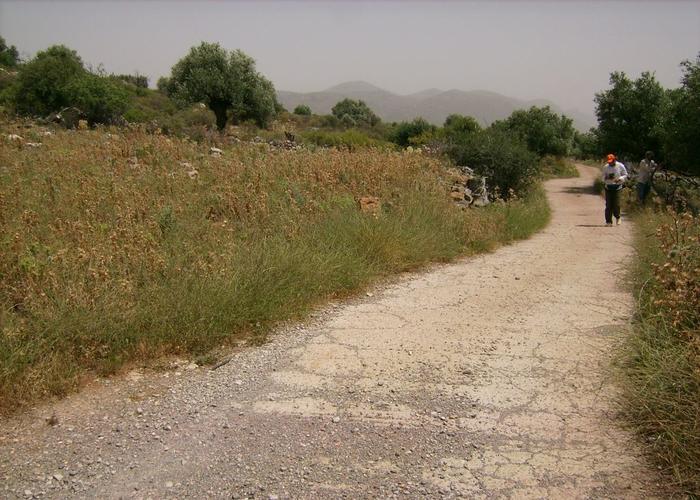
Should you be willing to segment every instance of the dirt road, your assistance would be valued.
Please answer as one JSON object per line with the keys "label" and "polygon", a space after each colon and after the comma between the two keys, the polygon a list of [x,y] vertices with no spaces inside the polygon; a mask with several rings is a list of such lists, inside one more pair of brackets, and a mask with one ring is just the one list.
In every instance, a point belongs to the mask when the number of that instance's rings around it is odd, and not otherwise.
{"label": "dirt road", "polygon": [[[546,185],[554,212],[551,226],[530,240],[481,256],[406,277],[348,304],[332,306],[304,325],[290,328],[260,348],[241,350],[230,363],[215,370],[187,365],[165,374],[132,373],[123,380],[100,381],[77,395],[0,424],[0,497],[79,497],[352,498],[387,497],[550,498],[651,497],[659,495],[658,482],[631,436],[619,428],[615,416],[608,363],[631,312],[632,298],[620,289],[618,278],[630,254],[628,225],[602,228],[602,201],[588,191],[594,171],[582,166],[582,178],[551,181]],[[43,419],[55,412],[59,424],[48,426]]]}

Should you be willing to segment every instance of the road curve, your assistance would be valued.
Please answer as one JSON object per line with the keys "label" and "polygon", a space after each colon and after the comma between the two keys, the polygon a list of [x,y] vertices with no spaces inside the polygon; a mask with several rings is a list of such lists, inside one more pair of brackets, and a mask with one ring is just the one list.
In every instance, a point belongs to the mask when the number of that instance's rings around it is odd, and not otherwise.
{"label": "road curve", "polygon": [[[552,224],[533,238],[484,255],[407,276],[349,303],[331,305],[305,324],[279,331],[265,346],[240,349],[229,363],[215,370],[188,365],[162,373],[134,371],[121,378],[97,381],[76,395],[0,423],[0,497],[199,498],[413,498],[417,497],[520,498],[633,498],[661,496],[660,481],[645,462],[636,441],[616,421],[610,361],[631,313],[632,297],[618,286],[621,271],[631,257],[630,226],[602,227],[602,200],[588,191],[596,170],[580,166],[582,177],[549,181],[546,185],[553,212]],[[54,413],[59,423],[51,427],[44,419]]]}

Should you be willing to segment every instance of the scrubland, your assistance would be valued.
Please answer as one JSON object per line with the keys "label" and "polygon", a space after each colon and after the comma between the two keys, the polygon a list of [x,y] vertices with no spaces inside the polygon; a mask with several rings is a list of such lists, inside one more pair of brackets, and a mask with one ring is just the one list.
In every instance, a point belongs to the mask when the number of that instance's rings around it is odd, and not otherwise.
{"label": "scrubland", "polygon": [[[258,144],[219,145],[224,151],[218,158],[209,154],[210,144],[149,133],[140,127],[85,130],[55,130],[49,136],[39,127],[13,122],[1,123],[0,160],[0,413],[5,413],[45,397],[64,395],[90,376],[112,374],[129,366],[172,354],[190,356],[203,362],[212,359],[211,350],[243,338],[262,341],[276,323],[300,318],[322,301],[351,294],[387,275],[497,247],[504,242],[526,237],[547,223],[549,213],[543,192],[534,187],[527,195],[481,209],[461,211],[448,198],[452,175],[441,160],[420,154],[362,147],[353,151],[322,148],[288,151]],[[363,196],[379,197],[381,208],[377,213],[361,213],[356,200]],[[6,140],[11,133],[23,136],[25,141]],[[41,142],[41,147],[27,147],[26,141]]]}

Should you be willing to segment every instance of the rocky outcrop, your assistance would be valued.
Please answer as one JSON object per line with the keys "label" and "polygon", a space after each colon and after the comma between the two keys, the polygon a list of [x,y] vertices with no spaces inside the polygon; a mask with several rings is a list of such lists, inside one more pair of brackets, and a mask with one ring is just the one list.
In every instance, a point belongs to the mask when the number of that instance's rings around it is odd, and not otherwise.
{"label": "rocky outcrop", "polygon": [[490,202],[485,177],[475,175],[471,168],[464,166],[449,169],[450,179],[452,183],[450,191],[450,197],[459,208],[479,207],[488,205]]}

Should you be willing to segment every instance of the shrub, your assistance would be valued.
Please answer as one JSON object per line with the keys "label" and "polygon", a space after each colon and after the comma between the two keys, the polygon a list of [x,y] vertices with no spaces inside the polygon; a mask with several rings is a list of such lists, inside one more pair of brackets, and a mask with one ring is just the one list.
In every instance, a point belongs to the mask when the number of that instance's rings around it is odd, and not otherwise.
{"label": "shrub", "polygon": [[557,156],[564,156],[569,154],[573,144],[574,134],[573,121],[563,115],[557,115],[547,106],[541,108],[534,106],[527,110],[515,110],[508,119],[498,125],[513,133],[522,139],[530,150],[540,156],[552,155]]}
{"label": "shrub", "polygon": [[692,498],[700,492],[700,367],[700,220],[690,214],[658,213],[648,210],[638,213],[635,226],[636,262],[630,273],[638,299],[634,325],[623,359],[625,410],[629,419],[648,444],[648,449],[681,488]]}
{"label": "shrub", "polygon": [[449,139],[455,139],[481,130],[480,126],[474,118],[457,114],[451,114],[445,120],[443,128],[445,136]]}
{"label": "shrub", "polygon": [[364,101],[360,100],[356,101],[346,98],[335,105],[332,109],[332,114],[340,120],[342,120],[347,115],[357,125],[370,127],[379,123],[380,121],[379,117],[370,109]]}
{"label": "shrub", "polygon": [[504,131],[495,129],[489,129],[462,137],[448,148],[448,154],[458,165],[467,166],[474,169],[476,173],[487,177],[490,189],[497,188],[500,192],[501,196],[508,197],[511,190],[517,193],[523,192],[537,180],[539,173],[539,163],[537,158],[520,139]]}
{"label": "shrub", "polygon": [[20,67],[14,90],[14,105],[17,112],[24,115],[43,116],[72,105],[71,98],[68,87],[75,78],[85,75],[86,71],[80,58],[76,52],[62,45],[56,45],[38,53],[32,60]]}
{"label": "shrub", "polygon": [[359,147],[375,147],[387,144],[384,142],[370,137],[365,133],[356,129],[352,129],[341,132],[335,131],[308,131],[301,134],[302,139],[308,143],[320,146],[331,147],[353,150]]}
{"label": "shrub", "polygon": [[296,106],[293,112],[294,114],[308,116],[312,114],[310,107],[306,105],[301,104],[301,105]]}
{"label": "shrub", "polygon": [[400,146],[405,147],[411,144],[411,139],[422,135],[434,132],[438,128],[421,118],[416,118],[410,122],[401,122],[396,125],[395,126],[390,134],[390,141]]}
{"label": "shrub", "polygon": [[114,82],[108,78],[89,73],[73,78],[66,86],[65,91],[69,103],[84,112],[90,124],[101,123],[111,123],[121,116],[128,106],[128,93],[123,85]]}

